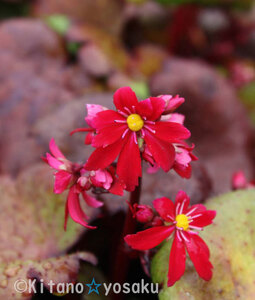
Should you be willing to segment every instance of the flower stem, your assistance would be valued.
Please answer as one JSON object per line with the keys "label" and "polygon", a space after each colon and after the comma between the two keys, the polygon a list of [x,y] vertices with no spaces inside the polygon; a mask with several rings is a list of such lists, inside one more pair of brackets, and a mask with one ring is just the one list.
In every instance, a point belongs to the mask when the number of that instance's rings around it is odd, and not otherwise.
{"label": "flower stem", "polygon": [[[120,237],[120,241],[117,250],[115,261],[113,268],[113,282],[115,282],[124,283],[127,276],[128,270],[129,268],[130,258],[127,252],[128,252],[128,246],[125,244],[124,237],[128,234],[136,233],[135,232],[137,222],[136,221],[133,217],[133,215],[130,209],[128,209],[125,220],[122,233]],[[139,177],[139,183],[138,185],[133,192],[130,193],[130,198],[129,200],[131,205],[138,204],[140,200],[142,180]]]}

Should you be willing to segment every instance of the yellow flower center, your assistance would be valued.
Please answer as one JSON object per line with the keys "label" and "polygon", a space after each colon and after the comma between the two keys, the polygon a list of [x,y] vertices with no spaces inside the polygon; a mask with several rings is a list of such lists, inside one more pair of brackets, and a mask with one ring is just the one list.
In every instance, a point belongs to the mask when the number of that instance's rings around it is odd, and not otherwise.
{"label": "yellow flower center", "polygon": [[142,129],[144,125],[144,122],[140,116],[141,115],[136,114],[132,114],[128,116],[127,121],[128,126],[130,130],[134,131],[138,131]]}
{"label": "yellow flower center", "polygon": [[189,227],[189,222],[188,217],[184,214],[179,214],[181,215],[177,215],[176,218],[176,227],[183,228],[183,230],[187,230]]}

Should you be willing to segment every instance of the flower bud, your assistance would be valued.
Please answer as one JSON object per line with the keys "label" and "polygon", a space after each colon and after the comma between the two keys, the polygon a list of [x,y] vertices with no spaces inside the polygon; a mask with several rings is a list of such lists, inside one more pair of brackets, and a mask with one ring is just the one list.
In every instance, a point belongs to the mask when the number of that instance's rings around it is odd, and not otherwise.
{"label": "flower bud", "polygon": [[142,223],[146,223],[150,222],[153,218],[154,217],[154,213],[151,207],[147,205],[137,205],[135,209],[134,216],[138,222]]}

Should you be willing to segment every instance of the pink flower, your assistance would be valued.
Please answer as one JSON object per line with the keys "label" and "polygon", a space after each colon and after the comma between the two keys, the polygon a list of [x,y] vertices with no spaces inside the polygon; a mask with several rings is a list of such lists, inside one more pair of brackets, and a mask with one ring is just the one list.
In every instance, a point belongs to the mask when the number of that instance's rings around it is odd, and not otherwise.
{"label": "pink flower", "polygon": [[175,144],[176,154],[175,162],[174,163],[173,168],[176,172],[178,174],[182,177],[185,178],[189,179],[191,176],[191,171],[192,171],[190,163],[198,159],[193,153],[192,155],[192,150],[194,149],[194,145],[193,144],[190,148],[186,143],[182,143],[178,144]]}
{"label": "pink flower", "polygon": [[66,206],[65,221],[64,227],[66,228],[68,216],[69,214],[74,221],[88,228],[94,229],[95,227],[87,225],[88,217],[82,209],[80,203],[80,195],[81,195],[86,204],[94,208],[100,207],[104,204],[88,194],[87,191],[94,187],[103,188],[114,194],[122,195],[124,187],[114,175],[114,171],[112,167],[107,170],[88,171],[81,165],[73,163],[66,159],[55,143],[54,138],[50,142],[49,147],[52,154],[46,153],[46,158],[43,158],[50,166],[56,170],[55,174],[54,193],[59,194],[68,189],[69,189]]}
{"label": "pink flower", "polygon": [[208,248],[204,241],[198,236],[198,231],[203,230],[202,228],[211,224],[216,215],[216,211],[207,210],[205,206],[199,204],[189,207],[190,198],[182,190],[176,195],[175,205],[169,198],[161,198],[154,200],[153,205],[156,210],[164,221],[166,225],[153,227],[143,231],[125,237],[126,243],[134,249],[145,251],[155,247],[165,240],[170,238],[171,235],[174,235],[169,261],[168,282],[168,286],[172,286],[175,282],[181,278],[185,271],[186,249],[200,277],[206,280],[210,280],[212,276],[212,266],[209,260],[210,253]]}
{"label": "pink flower", "polygon": [[252,181],[248,182],[243,171],[237,171],[239,172],[234,173],[232,177],[232,186],[233,190],[241,189],[245,189],[254,188],[255,186],[255,181]]}
{"label": "pink flower", "polygon": [[174,98],[172,95],[160,95],[162,96],[158,96],[165,101],[165,109],[164,114],[168,114],[171,113],[176,110],[179,106],[185,102],[185,99],[181,97],[178,96],[180,95],[176,95]]}
{"label": "pink flower", "polygon": [[[183,140],[190,137],[190,133],[183,125],[169,121],[165,122],[160,119],[166,108],[166,101],[160,97],[152,97],[139,102],[134,92],[127,86],[116,91],[114,95],[114,101],[117,111],[111,110],[106,110],[98,112],[93,118],[93,125],[96,130],[96,134],[93,138],[92,142],[92,146],[97,148],[89,158],[85,166],[87,170],[94,170],[103,169],[109,166],[118,156],[117,169],[116,171],[119,178],[126,184],[127,190],[132,191],[138,183],[138,178],[142,176],[141,159],[141,154],[147,146],[154,162],[167,173],[174,165],[176,154],[174,144],[181,144]],[[182,101],[176,100],[178,104],[174,104],[171,108],[172,110]],[[171,101],[168,99],[168,106]],[[146,156],[142,157],[147,160]]]}
{"label": "pink flower", "polygon": [[[192,170],[190,162],[195,161],[198,159],[192,152],[194,148],[194,144],[193,143],[191,147],[184,142],[180,142],[182,143],[172,143],[175,148],[175,161],[173,167],[177,174],[184,178],[188,179],[192,176],[191,175]],[[143,151],[143,156],[146,160],[150,162],[151,166],[147,171],[150,174],[156,173],[160,168],[153,158],[148,148],[145,148],[144,153]],[[170,113],[166,115],[162,115],[161,120],[179,123],[179,124],[183,125],[185,118],[185,116],[181,114],[175,113]]]}

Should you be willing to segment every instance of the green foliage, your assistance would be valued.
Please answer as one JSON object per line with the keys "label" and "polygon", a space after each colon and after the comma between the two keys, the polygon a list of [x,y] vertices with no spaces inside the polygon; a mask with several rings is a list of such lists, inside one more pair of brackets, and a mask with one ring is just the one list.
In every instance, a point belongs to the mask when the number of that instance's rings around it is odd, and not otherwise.
{"label": "green foliage", "polygon": [[71,23],[68,17],[64,15],[57,14],[55,15],[47,16],[45,20],[48,26],[55,31],[61,35],[64,35],[67,31],[69,28]]}
{"label": "green foliage", "polygon": [[141,99],[145,99],[148,98],[150,93],[149,92],[149,88],[147,83],[143,81],[135,81],[131,82],[130,86],[134,91],[136,93],[137,97]]}
{"label": "green foliage", "polygon": [[171,241],[164,244],[153,259],[151,273],[154,282],[164,283],[163,288],[159,296],[160,300],[183,300],[187,299],[228,300],[236,299],[237,295],[240,295],[240,299],[253,300],[255,295],[255,287],[254,283],[255,273],[255,254],[254,250],[255,240],[255,190],[246,190],[233,192],[211,199],[207,203],[208,209],[217,210],[217,214],[214,224],[208,227],[202,232],[201,236],[209,246],[211,254],[211,261],[214,266],[214,274],[212,280],[207,282],[199,278],[190,260],[186,263],[186,270],[184,275],[180,281],[170,288],[167,287],[167,281],[168,263],[171,244]]}
{"label": "green foliage", "polygon": [[75,56],[75,54],[76,56],[81,46],[81,44],[76,42],[68,42],[66,48],[67,46],[67,50],[70,54]]}
{"label": "green foliage", "polygon": [[255,91],[255,82],[253,82],[248,85],[242,88],[241,89],[239,92],[240,97],[245,106],[246,106],[249,113],[254,123],[255,123],[255,97],[254,99]]}

